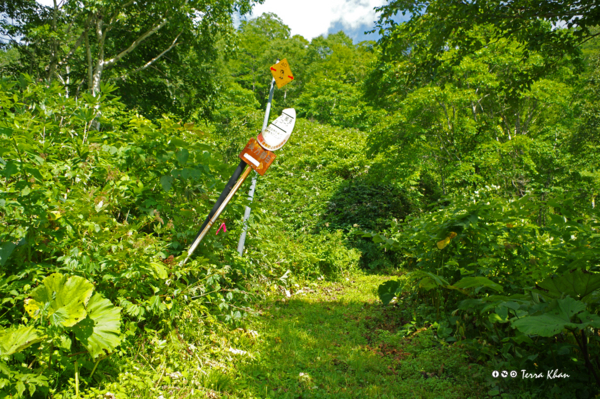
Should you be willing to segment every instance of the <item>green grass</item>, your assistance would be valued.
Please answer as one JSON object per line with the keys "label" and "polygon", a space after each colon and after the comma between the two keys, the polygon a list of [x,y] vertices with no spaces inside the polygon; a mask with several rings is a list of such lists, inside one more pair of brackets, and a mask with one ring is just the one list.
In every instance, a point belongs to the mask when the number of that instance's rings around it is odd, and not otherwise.
{"label": "green grass", "polygon": [[[138,398],[142,399],[217,398],[450,398],[477,398],[486,396],[489,388],[483,380],[488,373],[479,364],[470,364],[468,354],[457,345],[449,345],[436,340],[433,329],[402,328],[408,321],[400,319],[399,307],[402,303],[383,306],[377,297],[377,286],[390,278],[386,275],[353,276],[340,282],[313,282],[304,287],[297,286],[291,296],[271,295],[255,305],[260,315],[250,320],[244,328],[231,329],[217,321],[191,319],[179,320],[178,327],[170,331],[148,332],[139,338],[140,346],[130,348],[127,353],[101,365],[95,375],[104,381],[99,389],[89,389],[84,385],[82,398],[114,397],[118,399]],[[59,399],[75,398],[72,383],[70,388],[52,397]]]}
{"label": "green grass", "polygon": [[433,330],[422,329],[406,337],[393,334],[405,323],[397,318],[393,306],[384,307],[377,298],[376,291],[379,284],[387,280],[389,276],[356,276],[347,282],[316,284],[289,298],[272,298],[260,304],[261,316],[253,321],[246,329],[258,332],[257,340],[236,341],[249,353],[240,356],[236,365],[237,378],[230,394],[235,397],[248,398],[455,398],[480,397],[485,390],[480,366],[469,364],[465,353],[459,348],[442,344],[434,338]]}

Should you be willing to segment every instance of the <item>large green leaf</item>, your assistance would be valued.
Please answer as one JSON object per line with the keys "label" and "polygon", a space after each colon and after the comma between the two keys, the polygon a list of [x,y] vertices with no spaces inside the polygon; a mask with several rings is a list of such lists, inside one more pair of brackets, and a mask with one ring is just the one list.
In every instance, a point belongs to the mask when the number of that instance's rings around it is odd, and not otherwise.
{"label": "large green leaf", "polygon": [[585,311],[586,305],[580,301],[568,297],[564,299],[557,300],[557,307],[545,314],[538,316],[530,316],[519,319],[512,322],[513,327],[526,334],[530,334],[550,337],[559,333],[564,329],[568,327],[573,328],[582,328],[587,326],[587,323],[573,323],[570,318],[579,313]]}
{"label": "large green leaf", "polygon": [[25,309],[32,318],[39,318],[41,310],[47,308],[48,312],[47,316],[54,325],[61,325],[67,327],[71,327],[86,317],[86,311],[85,307],[94,289],[93,284],[81,277],[77,276],[68,277],[59,273],[54,273],[43,280],[41,285],[33,290],[30,297],[25,302]]}
{"label": "large green leaf", "polygon": [[433,288],[448,286],[449,282],[442,277],[429,272],[427,272],[420,270],[411,273],[411,278],[422,278],[419,282],[418,286],[426,290],[435,289]]}
{"label": "large green leaf", "polygon": [[559,276],[548,278],[537,285],[544,297],[555,299],[560,298],[566,294],[574,298],[584,299],[584,298],[600,288],[600,274],[592,273],[578,269],[572,272],[567,272]]}
{"label": "large green leaf", "polygon": [[110,352],[120,344],[122,338],[120,332],[121,314],[120,316],[121,308],[115,306],[107,299],[96,293],[89,301],[87,308],[87,317],[73,328],[74,333],[77,338],[94,358],[106,352]]}
{"label": "large green leaf", "polygon": [[494,282],[484,277],[479,276],[477,277],[465,277],[453,285],[454,287],[463,289],[481,287],[487,287],[499,292],[503,292],[503,288],[501,285]]}
{"label": "large green leaf", "polygon": [[395,280],[391,280],[381,284],[378,288],[378,293],[380,298],[384,305],[386,305],[390,303],[392,299],[396,296],[396,293],[400,286],[399,282]]}
{"label": "large green leaf", "polygon": [[592,314],[586,311],[577,315],[580,320],[587,325],[596,328],[600,328],[600,318],[598,315]]}
{"label": "large green leaf", "polygon": [[39,331],[32,326],[20,326],[16,329],[12,328],[4,330],[0,330],[0,356],[7,356],[19,352],[33,344],[41,341],[46,337],[41,335]]}
{"label": "large green leaf", "polygon": [[159,278],[164,280],[168,278],[168,273],[166,268],[161,264],[157,262],[151,262],[151,265],[153,269],[154,274]]}

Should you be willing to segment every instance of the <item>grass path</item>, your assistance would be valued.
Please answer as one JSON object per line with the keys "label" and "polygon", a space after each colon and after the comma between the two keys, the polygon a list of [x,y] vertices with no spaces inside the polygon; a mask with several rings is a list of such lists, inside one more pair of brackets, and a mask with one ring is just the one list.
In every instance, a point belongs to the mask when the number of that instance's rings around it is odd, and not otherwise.
{"label": "grass path", "polygon": [[237,376],[231,396],[243,398],[478,398],[487,390],[478,383],[479,366],[467,364],[466,355],[458,348],[440,344],[433,336],[433,331],[424,329],[404,338],[393,334],[404,322],[397,319],[393,306],[383,307],[377,298],[376,289],[381,282],[388,280],[389,276],[371,276],[355,277],[346,283],[325,283],[288,298],[270,300],[259,305],[262,315],[248,325],[248,329],[258,332],[258,338],[242,347],[249,352],[236,363]]}

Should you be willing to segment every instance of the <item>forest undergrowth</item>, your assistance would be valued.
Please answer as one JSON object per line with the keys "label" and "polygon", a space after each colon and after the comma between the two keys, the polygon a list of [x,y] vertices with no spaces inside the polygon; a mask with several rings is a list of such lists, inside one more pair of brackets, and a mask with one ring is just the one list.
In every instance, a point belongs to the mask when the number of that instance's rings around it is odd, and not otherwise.
{"label": "forest undergrowth", "polygon": [[[310,40],[294,34],[277,15],[267,13],[234,26],[233,13],[249,13],[254,0],[64,1],[47,6],[28,0],[0,1],[0,396],[12,398],[364,398],[591,398],[600,396],[600,119],[600,20],[591,11],[580,25],[555,25],[574,16],[557,3],[542,2],[556,15],[549,20],[520,0],[518,18],[496,18],[512,11],[484,1],[455,4],[449,0],[433,0],[427,5],[390,0],[378,10],[380,41],[356,43],[342,31]],[[291,66],[295,79],[274,93],[271,121],[285,108],[296,108],[298,118],[293,135],[258,184],[252,204],[247,198],[248,180],[217,221],[226,231],[210,232],[185,266],[180,262],[237,164],[241,148],[260,131],[272,76],[268,67],[285,57]],[[246,205],[252,206],[244,252],[236,252]],[[398,11],[411,16],[404,24],[393,20]],[[598,8],[594,2],[583,0],[582,7]]]}

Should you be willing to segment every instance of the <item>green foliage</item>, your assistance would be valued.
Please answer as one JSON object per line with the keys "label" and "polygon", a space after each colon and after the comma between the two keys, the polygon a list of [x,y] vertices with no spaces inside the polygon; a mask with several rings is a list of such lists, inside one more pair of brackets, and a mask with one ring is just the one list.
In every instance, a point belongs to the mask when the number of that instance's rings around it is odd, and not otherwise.
{"label": "green foliage", "polygon": [[[595,335],[600,322],[597,301],[600,290],[598,262],[598,213],[595,209],[586,214],[574,213],[568,197],[547,201],[556,206],[543,227],[535,224],[539,206],[532,196],[507,201],[498,197],[493,190],[480,190],[473,198],[456,198],[445,208],[408,219],[406,224],[388,230],[388,235],[368,233],[378,245],[403,255],[406,269],[413,270],[406,276],[413,284],[404,284],[402,290],[398,290],[399,282],[392,280],[380,286],[380,298],[385,305],[395,297],[414,302],[421,310],[416,314],[421,323],[436,322],[440,325],[440,337],[450,342],[458,340],[474,347],[481,359],[493,360],[497,355],[511,367],[530,368],[535,358],[537,363],[558,353],[583,358],[583,362],[569,364],[574,371],[583,366],[594,380],[600,371],[590,361],[600,350],[600,342]],[[564,340],[565,334],[570,334],[579,351],[574,353],[572,344],[567,351]],[[494,350],[477,349],[481,340],[492,343]]]}
{"label": "green foliage", "polygon": [[299,110],[299,115],[330,125],[363,129],[368,129],[377,123],[381,115],[362,100],[362,81],[367,75],[370,65],[375,59],[372,43],[364,42],[356,45],[342,32],[330,35],[326,38],[316,37],[307,48],[307,58],[311,61],[307,67],[309,79],[302,89],[302,93],[295,103]]}
{"label": "green foliage", "polygon": [[227,91],[222,97],[222,101],[213,114],[212,122],[206,126],[214,140],[215,146],[218,153],[222,155],[223,162],[230,164],[237,162],[238,156],[246,144],[249,138],[255,136],[262,126],[262,113],[258,111],[259,103],[256,99],[254,93],[250,90],[246,89],[234,82],[229,82]]}
{"label": "green foliage", "polygon": [[362,95],[359,90],[355,85],[344,83],[340,80],[333,80],[329,78],[316,78],[305,86],[303,93],[297,100],[296,105],[300,110],[299,115],[324,123],[335,126],[360,128],[366,129],[374,125],[377,121],[377,113],[375,112],[362,101]]}
{"label": "green foliage", "polygon": [[[111,368],[110,362],[97,363],[108,353],[117,351],[118,356],[126,356],[127,349],[117,347],[125,339],[129,347],[133,338],[146,328],[162,328],[173,323],[192,308],[196,314],[213,313],[223,321],[237,323],[247,314],[247,310],[228,306],[232,302],[246,300],[246,294],[238,288],[239,274],[223,262],[233,263],[232,255],[237,233],[236,224],[228,222],[228,234],[207,237],[196,258],[183,267],[174,267],[181,253],[192,239],[224,183],[221,177],[231,170],[210,155],[211,141],[191,125],[183,125],[164,117],[160,127],[142,117],[125,112],[121,103],[109,94],[115,87],[103,86],[104,94],[96,98],[86,95],[79,99],[62,96],[62,88],[56,83],[49,86],[33,84],[24,74],[19,82],[2,79],[0,131],[0,221],[1,262],[4,271],[0,283],[3,334],[12,337],[2,364],[3,392],[22,395],[26,391],[67,389],[69,376],[78,375],[84,384],[97,384],[97,369]],[[235,202],[223,216],[238,219],[243,208]],[[32,374],[26,366],[33,362],[37,371]],[[92,128],[98,119],[100,130]]]}
{"label": "green foliage", "polygon": [[[55,349],[67,351],[72,348],[72,338],[73,334],[93,359],[109,354],[120,344],[122,337],[120,329],[121,317],[120,313],[121,309],[113,306],[112,303],[97,293],[91,297],[94,288],[93,284],[83,278],[76,276],[68,277],[59,273],[54,273],[43,280],[39,286],[30,293],[31,297],[25,301],[25,309],[36,325],[22,326],[2,331],[2,350],[0,354],[6,362],[1,364],[3,394],[10,394],[16,391],[18,397],[22,397],[27,384],[31,395],[38,388],[48,388],[46,373],[53,379],[58,376],[57,371],[53,369],[52,358]],[[41,347],[37,350],[29,353],[41,367],[32,369],[36,377],[26,373],[18,365],[22,351],[41,341]],[[48,354],[43,350],[44,346],[50,348]]]}
{"label": "green foliage", "polygon": [[221,1],[217,3],[202,0],[180,1],[166,1],[145,0],[141,2],[101,1],[90,0],[80,1],[66,0],[47,7],[35,2],[1,2],[0,11],[4,17],[0,23],[0,30],[9,50],[16,50],[18,57],[11,52],[9,57],[3,57],[4,70],[9,70],[14,77],[23,72],[49,83],[60,81],[66,96],[78,96],[86,90],[96,96],[101,92],[101,85],[107,83],[116,85],[124,103],[153,119],[159,119],[164,112],[187,117],[207,117],[215,105],[220,89],[220,63],[226,55],[233,53],[235,37],[231,14],[238,12],[242,15],[250,11],[254,1],[241,0]]}
{"label": "green foliage", "polygon": [[285,86],[282,90],[276,90],[274,96],[275,113],[279,113],[280,108],[290,106],[290,101],[298,96],[298,92],[305,81],[305,68],[306,62],[305,57],[307,40],[298,35],[290,37],[290,29],[279,17],[271,13],[266,13],[249,21],[242,21],[239,28],[238,36],[240,51],[228,62],[228,67],[235,82],[245,89],[253,92],[256,99],[263,109],[266,104],[272,77],[269,67],[284,58],[290,63],[294,78],[294,82]]}
{"label": "green foliage", "polygon": [[31,298],[25,301],[25,308],[30,317],[34,319],[41,318],[41,323],[45,319],[49,320],[51,325],[56,326],[72,327],[81,321],[86,317],[86,306],[94,290],[93,284],[83,278],[76,276],[68,277],[59,273],[54,273],[44,279],[38,287],[31,292]]}
{"label": "green foliage", "polygon": [[[441,0],[409,1],[393,0],[378,9],[381,13],[378,25],[382,30],[387,28],[387,40],[394,39],[395,28],[408,29],[414,36],[425,33],[429,43],[429,47],[416,50],[434,55],[445,50],[444,46],[454,36],[459,36],[461,46],[467,50],[479,49],[477,45],[467,39],[465,35],[478,26],[490,24],[497,28],[496,36],[516,38],[525,43],[531,49],[546,47],[556,52],[569,54],[577,51],[577,44],[595,35],[592,29],[600,23],[594,2],[589,0],[578,2],[576,8],[569,4],[544,0],[535,2],[524,0],[515,1],[510,7],[498,0],[488,0],[472,3],[450,0]],[[411,18],[404,24],[398,24],[392,19],[400,12],[404,15],[409,14]],[[551,23],[562,25],[563,29],[539,29]],[[444,20],[443,24],[438,22]]]}
{"label": "green foliage", "polygon": [[[594,359],[600,355],[598,197],[600,182],[599,66],[596,41],[589,41],[581,52],[573,44],[598,32],[590,26],[596,14],[571,16],[561,4],[519,4],[519,18],[511,18],[513,10],[493,1],[458,4],[451,1],[391,2],[381,9],[382,42],[354,44],[343,32],[306,41],[272,13],[232,26],[232,11],[248,12],[253,1],[194,2],[63,2],[51,8],[20,0],[0,3],[0,34],[17,39],[4,44],[0,59],[0,251],[0,391],[3,395],[68,397],[83,396],[151,397],[172,395],[171,385],[182,395],[195,395],[190,386],[210,396],[236,393],[238,378],[214,361],[240,355],[231,345],[253,340],[242,329],[225,332],[220,321],[238,328],[249,313],[250,296],[284,291],[287,298],[308,278],[349,280],[358,269],[393,271],[396,277],[379,285],[381,326],[369,335],[400,349],[412,339],[434,350],[414,349],[438,360],[438,350],[462,352],[469,362],[491,368],[545,371],[558,363],[574,378],[556,382],[488,380],[491,396],[519,390],[544,397],[565,393],[592,397],[600,380]],[[185,267],[177,266],[236,163],[239,150],[260,130],[271,77],[268,67],[282,57],[289,60],[296,79],[275,93],[272,115],[284,107],[295,107],[299,116],[294,135],[258,185],[243,258],[235,251],[245,199],[241,192],[216,223],[227,222],[227,233],[209,234]],[[446,394],[451,379],[428,378],[454,366],[463,375],[461,363],[449,357],[441,370],[433,370],[430,361],[409,359],[398,370]],[[307,392],[319,374],[293,375],[291,387]],[[580,26],[559,30],[537,17],[546,12]],[[365,371],[348,359],[325,367],[328,373]],[[386,25],[395,11],[411,11],[410,22]],[[353,393],[371,396],[383,394],[377,389],[360,386]],[[302,342],[296,324],[280,335]],[[251,367],[245,382],[263,378],[262,371]],[[415,395],[413,382],[390,392]],[[357,329],[355,345],[364,345]],[[179,123],[180,116],[196,123]]]}
{"label": "green foliage", "polygon": [[399,295],[399,289],[401,293],[401,285],[399,281],[391,280],[381,284],[378,288],[378,294],[380,299],[383,303],[385,305],[389,304],[393,299],[395,297]]}
{"label": "green foliage", "polygon": [[[568,167],[571,157],[568,145],[577,124],[576,112],[571,105],[577,94],[576,63],[571,61],[556,61],[553,53],[529,51],[529,58],[522,63],[518,56],[526,51],[516,41],[508,39],[491,40],[489,28],[477,27],[465,34],[482,42],[482,48],[472,54],[460,55],[460,46],[451,45],[449,50],[437,56],[435,63],[437,72],[433,75],[421,66],[418,56],[400,56],[385,63],[386,73],[374,69],[372,79],[378,77],[367,91],[372,98],[371,103],[388,110],[388,115],[370,132],[369,143],[371,152],[385,154],[387,159],[381,166],[387,179],[394,178],[407,185],[414,185],[421,174],[426,172],[434,177],[443,194],[463,191],[467,193],[480,187],[493,184],[502,187],[506,196],[515,194],[522,196],[529,190],[551,191],[553,187],[586,190],[589,197],[593,195],[592,187],[578,185],[582,180],[579,174]],[[533,79],[532,85],[526,85],[522,79]],[[403,76],[394,80],[387,75]],[[548,65],[553,65],[553,70],[548,71]]]}
{"label": "green foliage", "polygon": [[1,349],[0,356],[9,356],[15,353],[20,352],[30,346],[43,340],[44,338],[34,326],[19,326],[16,328],[9,328],[0,332],[1,341],[0,348]]}
{"label": "green foliage", "polygon": [[[549,307],[554,309],[543,314],[544,315],[523,317],[513,321],[511,325],[526,334],[548,337],[556,335],[565,329],[575,329],[582,330],[589,326],[599,328],[600,324],[600,317],[585,312],[586,304],[568,297],[550,303]],[[575,315],[579,319],[575,321]]]}
{"label": "green foliage", "polygon": [[595,300],[588,297],[600,288],[600,274],[593,274],[581,269],[576,270],[562,274],[563,275],[549,277],[538,283],[536,288],[540,290],[541,295],[548,298],[558,299],[566,295],[582,300],[588,299],[592,301]]}

